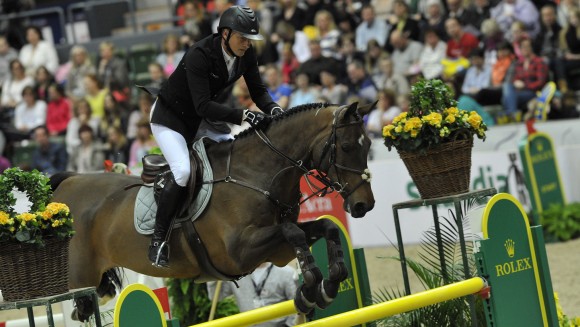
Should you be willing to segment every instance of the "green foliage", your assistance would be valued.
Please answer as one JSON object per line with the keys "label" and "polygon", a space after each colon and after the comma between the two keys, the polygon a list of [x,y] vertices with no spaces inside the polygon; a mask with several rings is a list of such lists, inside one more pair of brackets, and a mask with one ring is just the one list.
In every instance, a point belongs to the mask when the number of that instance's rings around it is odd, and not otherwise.
{"label": "green foliage", "polygon": [[[67,205],[55,202],[48,202],[52,195],[48,177],[37,171],[25,172],[17,168],[12,168],[5,171],[0,177],[0,242],[17,242],[35,244],[43,247],[45,239],[55,237],[60,239],[69,238],[74,234],[73,225],[73,218]],[[16,200],[12,192],[16,189],[26,193],[31,204],[29,212],[16,213],[14,207]]]}
{"label": "green foliage", "polygon": [[561,241],[568,241],[568,240],[580,237],[580,203],[573,203],[562,206],[563,205],[553,205],[548,209],[544,211],[540,214],[540,222],[547,233]]}
{"label": "green foliage", "polygon": [[[437,246],[437,238],[434,227],[424,233],[421,243],[421,250],[418,254],[421,260],[414,260],[406,257],[407,265],[415,275],[421,283],[425,290],[436,288],[452,283],[465,280],[465,276],[459,244],[459,234],[455,222],[456,218],[450,210],[453,219],[440,217],[440,226],[442,249],[445,261],[445,277],[441,267],[439,257],[439,250]],[[409,312],[382,319],[377,324],[378,326],[393,327],[448,326],[472,326],[472,318],[467,296],[449,301],[439,303]],[[373,296],[373,302],[378,303],[393,300],[405,296],[404,291],[398,289],[383,289],[376,292]],[[486,326],[485,317],[482,300],[477,298],[475,304],[478,326]],[[466,242],[466,246],[471,276],[476,275],[476,271],[471,242]],[[470,207],[480,202],[478,198],[466,202],[463,212],[467,212]],[[462,226],[467,226],[468,222],[465,214]],[[401,258],[390,258],[397,260]]]}
{"label": "green foliage", "polygon": [[457,102],[454,98],[453,93],[449,86],[439,79],[425,80],[427,79],[421,79],[411,86],[409,115],[415,117],[426,115],[432,112],[442,113],[445,109],[457,106]]}
{"label": "green foliage", "polygon": [[[181,326],[187,326],[208,321],[211,305],[207,292],[207,288],[205,283],[199,284],[195,284],[193,279],[167,279],[168,293],[171,299],[173,316],[179,318]],[[239,310],[233,298],[228,297],[218,303],[216,310],[215,319],[232,315],[239,313]]]}

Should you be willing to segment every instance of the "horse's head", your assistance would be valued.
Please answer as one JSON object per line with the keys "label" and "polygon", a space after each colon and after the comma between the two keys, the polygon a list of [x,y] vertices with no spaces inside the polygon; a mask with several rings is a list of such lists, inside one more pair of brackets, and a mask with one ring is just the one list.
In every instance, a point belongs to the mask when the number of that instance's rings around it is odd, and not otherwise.
{"label": "horse's head", "polygon": [[359,108],[357,103],[341,107],[334,111],[332,124],[328,132],[324,134],[326,140],[315,146],[312,153],[314,166],[331,180],[335,189],[340,193],[344,200],[344,209],[355,218],[362,217],[374,207],[374,197],[370,186],[371,174],[367,165],[367,160],[371,142],[365,130],[362,117],[370,112],[377,102]]}

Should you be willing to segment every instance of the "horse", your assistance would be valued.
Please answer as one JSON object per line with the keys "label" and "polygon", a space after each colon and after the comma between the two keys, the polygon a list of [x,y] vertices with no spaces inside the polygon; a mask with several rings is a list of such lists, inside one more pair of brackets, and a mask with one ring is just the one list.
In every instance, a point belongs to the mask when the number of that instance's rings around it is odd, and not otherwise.
{"label": "horse", "polygon": [[[301,198],[300,180],[303,175],[315,175],[325,186],[318,191],[324,193],[335,191],[344,199],[344,208],[354,218],[362,217],[375,206],[367,163],[371,142],[364,128],[363,117],[374,108],[375,103],[359,107],[356,102],[349,105],[308,104],[292,108],[271,118],[267,128],[250,128],[240,133],[232,140],[207,145],[206,150],[215,178],[211,198],[204,212],[195,220],[194,225],[215,269],[227,276],[245,276],[263,262],[270,262],[282,267],[297,258],[304,281],[296,292],[295,305],[298,311],[308,314],[315,306],[326,308],[337,295],[340,282],[346,279],[348,275],[341,248],[338,227],[327,219],[297,223]],[[134,227],[133,212],[138,188],[126,187],[140,182],[139,177],[109,173],[77,174],[65,172],[52,176],[53,200],[67,204],[74,218],[75,236],[71,239],[69,257],[69,285],[71,289],[95,286],[100,299],[114,297],[116,289],[121,287],[117,271],[121,266],[149,276],[176,278],[197,278],[204,273],[182,229],[174,229],[169,242],[171,251],[169,268],[159,268],[152,265],[147,258],[149,236],[138,234]],[[308,247],[321,238],[326,238],[329,258],[329,277],[325,280]],[[92,300],[88,297],[75,300],[76,319],[84,321],[93,313]]]}

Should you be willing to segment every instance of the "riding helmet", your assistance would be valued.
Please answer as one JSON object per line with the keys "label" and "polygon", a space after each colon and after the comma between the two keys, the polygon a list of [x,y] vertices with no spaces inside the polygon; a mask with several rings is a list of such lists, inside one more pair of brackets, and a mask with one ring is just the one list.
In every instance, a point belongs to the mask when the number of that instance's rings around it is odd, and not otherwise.
{"label": "riding helmet", "polygon": [[223,28],[228,28],[239,33],[246,38],[253,40],[264,40],[263,36],[259,32],[259,23],[256,15],[253,10],[248,7],[242,6],[232,6],[225,11],[221,16],[218,27],[219,33]]}

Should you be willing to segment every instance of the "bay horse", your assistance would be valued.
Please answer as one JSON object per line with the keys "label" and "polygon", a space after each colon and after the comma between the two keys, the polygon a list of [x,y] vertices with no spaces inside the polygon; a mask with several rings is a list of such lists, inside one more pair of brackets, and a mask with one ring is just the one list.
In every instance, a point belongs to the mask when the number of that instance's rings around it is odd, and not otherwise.
{"label": "bay horse", "polygon": [[[345,210],[354,218],[362,217],[375,206],[367,163],[371,142],[364,128],[363,117],[371,111],[376,103],[360,107],[354,103],[349,105],[309,104],[293,108],[273,117],[265,130],[249,129],[237,135],[234,140],[207,145],[207,153],[214,175],[213,194],[204,212],[194,223],[214,267],[222,273],[231,276],[247,275],[263,262],[271,262],[281,267],[297,257],[304,282],[296,292],[295,305],[300,312],[308,313],[316,306],[323,308],[330,304],[337,294],[340,282],[347,278],[348,273],[344,263],[337,226],[329,220],[324,219],[297,224],[301,196],[300,181],[305,172],[318,171],[318,178],[326,185],[324,192],[336,191],[343,197]],[[68,204],[74,219],[75,235],[70,242],[69,273],[71,289],[96,286],[99,297],[115,296],[115,287],[120,288],[116,267],[125,267],[140,273],[156,277],[195,278],[202,274],[198,260],[189,246],[183,228],[174,230],[170,240],[170,268],[159,268],[152,266],[147,257],[149,238],[136,232],[132,217],[138,188],[125,187],[140,182],[139,177],[108,173],[82,174],[63,173],[52,176],[53,200]],[[321,237],[326,239],[329,258],[329,277],[325,280],[308,247]],[[77,319],[84,321],[93,313],[90,297],[75,301]]]}

